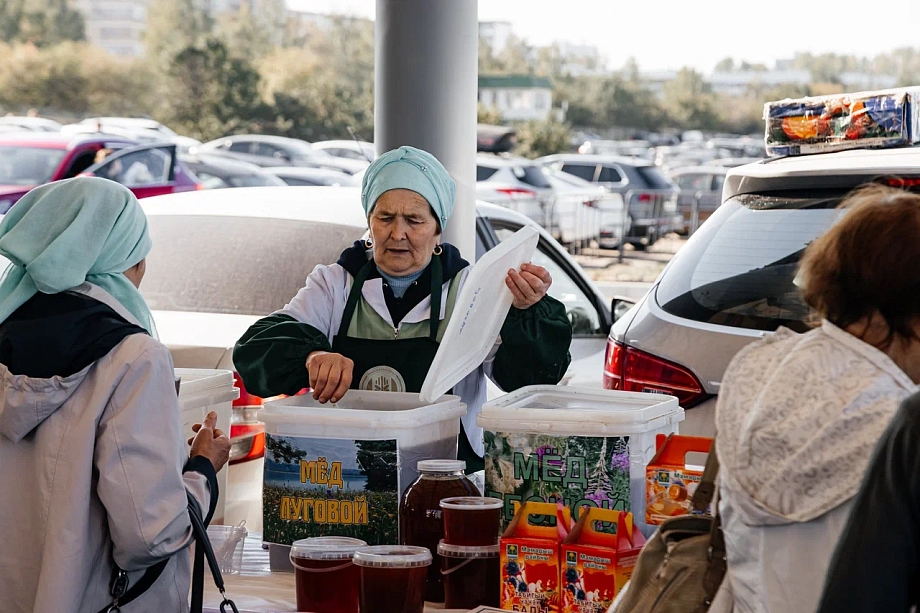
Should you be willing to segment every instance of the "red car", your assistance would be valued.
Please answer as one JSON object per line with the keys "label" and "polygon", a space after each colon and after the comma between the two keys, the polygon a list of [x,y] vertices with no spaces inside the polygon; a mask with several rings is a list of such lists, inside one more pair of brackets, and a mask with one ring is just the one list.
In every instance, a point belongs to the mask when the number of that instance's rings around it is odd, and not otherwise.
{"label": "red car", "polygon": [[[198,189],[199,181],[177,161],[175,145],[138,145],[125,137],[97,134],[69,136],[56,133],[16,133],[0,135],[0,214],[6,213],[13,204],[34,187],[50,182],[82,175],[103,177],[122,183],[131,189],[139,198]],[[94,166],[97,153],[103,149],[117,150],[100,163]]]}

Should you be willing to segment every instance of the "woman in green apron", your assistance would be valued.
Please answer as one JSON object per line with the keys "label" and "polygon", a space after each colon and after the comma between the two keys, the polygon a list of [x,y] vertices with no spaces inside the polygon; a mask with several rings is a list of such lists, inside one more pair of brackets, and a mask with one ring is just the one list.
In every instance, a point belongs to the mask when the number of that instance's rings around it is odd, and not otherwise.
{"label": "woman in green apron", "polygon": [[[347,249],[335,264],[315,268],[300,291],[285,308],[253,325],[235,347],[233,361],[248,391],[261,396],[290,395],[309,387],[319,402],[337,402],[348,389],[419,393],[436,353],[459,292],[471,268],[454,246],[440,242],[454,206],[455,183],[433,155],[411,147],[402,147],[380,156],[367,170],[362,187],[362,203],[367,214],[370,238]],[[463,421],[459,455],[471,471],[482,469],[483,440],[475,419],[486,399],[486,376],[507,393],[527,385],[558,384],[568,367],[572,330],[563,305],[546,294],[553,281],[546,269],[526,263],[520,271],[509,271],[506,282],[513,295],[513,306],[486,361],[452,390],[470,407]]]}

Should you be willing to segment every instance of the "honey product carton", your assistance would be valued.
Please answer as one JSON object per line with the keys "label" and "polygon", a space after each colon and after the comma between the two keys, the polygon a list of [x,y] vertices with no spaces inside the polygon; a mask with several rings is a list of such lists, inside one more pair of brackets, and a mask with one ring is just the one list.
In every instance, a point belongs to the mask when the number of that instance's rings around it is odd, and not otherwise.
{"label": "honey product carton", "polygon": [[659,525],[668,518],[681,515],[689,514],[692,496],[702,478],[703,466],[687,466],[686,457],[689,452],[709,453],[712,443],[712,438],[659,434],[656,438],[656,454],[646,467],[646,524],[651,525]]}
{"label": "honey product carton", "polygon": [[610,607],[616,595],[616,582],[619,511],[596,508],[582,509],[578,523],[562,545],[562,567],[561,576],[563,613],[602,613]]}
{"label": "honey product carton", "polygon": [[617,532],[617,552],[615,576],[616,580],[616,593],[622,590],[629,581],[632,575],[640,554],[645,544],[646,540],[642,533],[634,524],[632,514],[620,510],[618,519]]}
{"label": "honey product carton", "polygon": [[[559,556],[561,544],[566,537],[571,526],[571,516],[568,508],[559,509],[554,503],[525,502],[522,506],[515,505],[516,509],[515,516],[500,540],[501,566],[501,609],[508,611],[521,611],[529,613],[561,613],[560,576]],[[557,518],[555,526],[550,521],[553,517]]]}

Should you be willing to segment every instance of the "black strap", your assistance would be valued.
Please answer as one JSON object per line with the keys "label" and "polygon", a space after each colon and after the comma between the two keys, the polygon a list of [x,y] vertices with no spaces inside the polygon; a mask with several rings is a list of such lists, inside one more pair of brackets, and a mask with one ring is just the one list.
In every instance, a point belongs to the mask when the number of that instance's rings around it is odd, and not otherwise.
{"label": "black strap", "polygon": [[225,587],[217,560],[210,542],[198,501],[188,492],[188,506],[189,514],[195,539],[195,553],[192,580],[190,613],[202,613],[203,609],[204,581],[204,564],[206,559],[212,575],[214,582],[223,598],[220,608],[222,613],[226,613],[227,606],[235,613],[239,613],[235,603],[227,598],[225,592]]}
{"label": "black strap", "polygon": [[355,278],[351,288],[342,319],[337,335],[343,338],[347,337],[348,329],[358,302],[362,294],[363,285],[373,270],[377,269],[374,261],[370,260],[359,272]]}
{"label": "black strap", "polygon": [[143,595],[157,580],[162,574],[169,562],[168,558],[148,568],[137,583],[128,589],[127,574],[119,568],[115,567],[110,593],[113,598],[113,602],[98,613],[108,613],[126,605]]}
{"label": "black strap", "polygon": [[430,339],[436,342],[438,341],[438,336],[442,298],[443,280],[443,268],[440,256],[433,255],[431,265],[431,294],[430,325]]}

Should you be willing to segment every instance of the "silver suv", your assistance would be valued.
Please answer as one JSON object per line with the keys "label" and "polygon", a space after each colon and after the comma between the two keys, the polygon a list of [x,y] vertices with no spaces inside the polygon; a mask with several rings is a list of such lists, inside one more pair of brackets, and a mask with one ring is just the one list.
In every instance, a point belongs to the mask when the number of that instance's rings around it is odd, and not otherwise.
{"label": "silver suv", "polygon": [[605,367],[605,388],[675,394],[687,411],[681,434],[712,436],[715,399],[727,364],[741,348],[783,326],[800,332],[808,329],[809,310],[793,282],[804,248],[833,224],[841,214],[836,207],[851,189],[874,180],[908,188],[920,186],[920,149],[891,149],[883,150],[858,150],[801,157],[776,158],[730,170],[726,178],[721,206],[676,255],[644,298],[615,322],[609,336]]}

